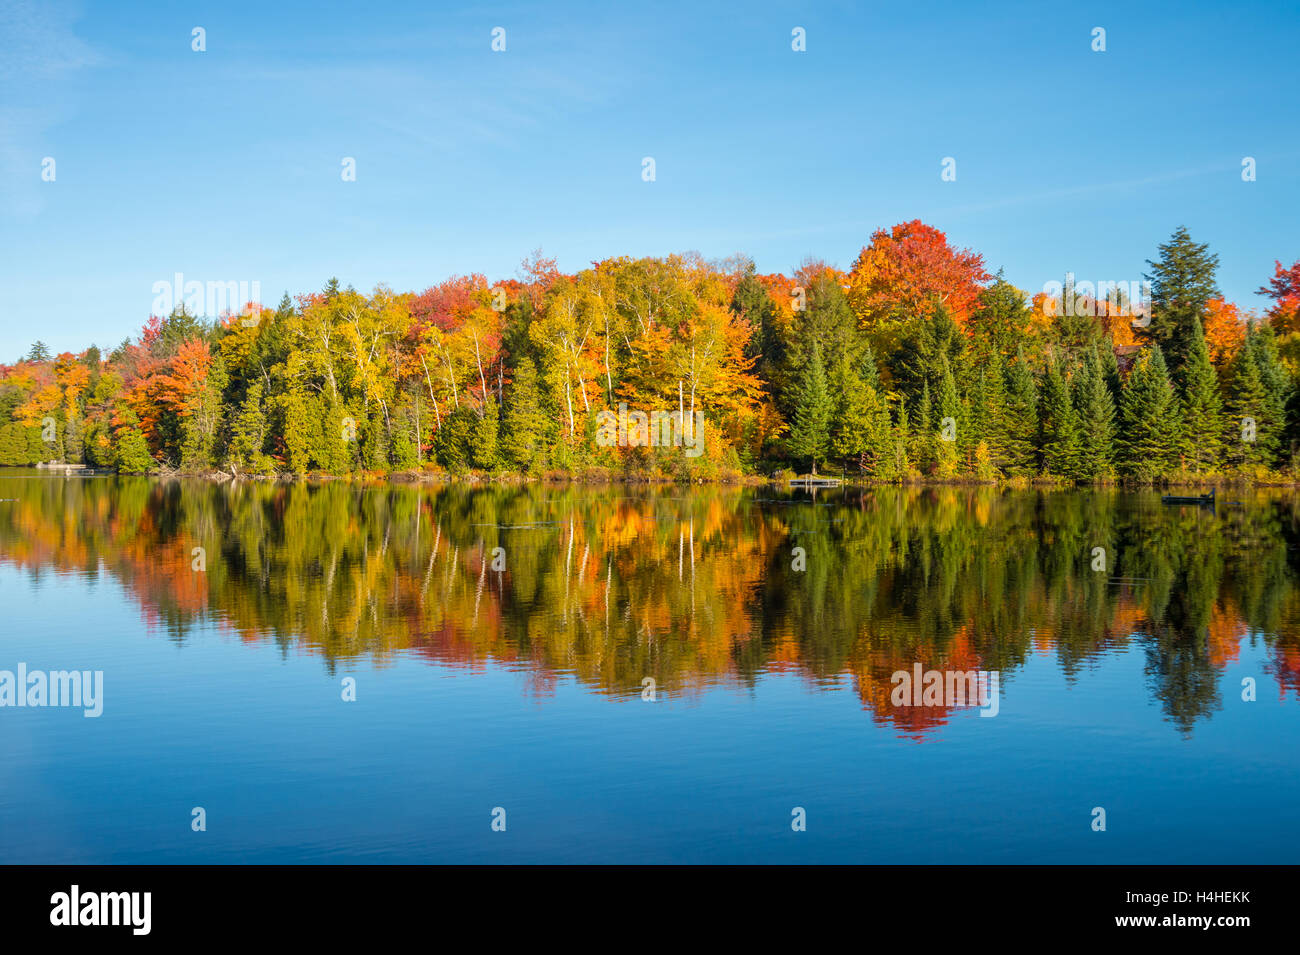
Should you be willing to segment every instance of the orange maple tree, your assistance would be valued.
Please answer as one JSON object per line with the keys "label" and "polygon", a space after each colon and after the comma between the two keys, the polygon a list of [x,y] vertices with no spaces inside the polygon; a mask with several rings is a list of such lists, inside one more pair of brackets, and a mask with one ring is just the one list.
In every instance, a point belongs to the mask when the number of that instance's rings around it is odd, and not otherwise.
{"label": "orange maple tree", "polygon": [[876,230],[869,245],[861,250],[848,276],[850,305],[858,319],[860,327],[868,330],[898,324],[927,313],[937,305],[945,307],[958,324],[964,326],[972,310],[978,307],[980,291],[993,277],[985,270],[983,256],[968,249],[953,249],[943,232],[918,220],[895,225],[890,231]]}

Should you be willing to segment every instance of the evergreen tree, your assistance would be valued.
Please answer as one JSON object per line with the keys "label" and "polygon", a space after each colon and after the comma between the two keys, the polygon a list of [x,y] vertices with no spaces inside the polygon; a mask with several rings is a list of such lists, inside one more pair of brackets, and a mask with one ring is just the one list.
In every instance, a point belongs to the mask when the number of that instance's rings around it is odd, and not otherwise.
{"label": "evergreen tree", "polygon": [[1007,373],[1007,395],[1005,425],[1005,448],[1002,466],[1008,475],[1023,477],[1032,476],[1036,471],[1036,442],[1038,430],[1038,399],[1036,383],[1021,349],[1017,358]]}
{"label": "evergreen tree", "polygon": [[1172,466],[1178,443],[1178,412],[1176,398],[1162,352],[1153,346],[1142,353],[1129,376],[1122,396],[1120,413],[1119,458],[1121,473],[1143,480],[1154,480]]}
{"label": "evergreen tree", "polygon": [[828,451],[832,404],[823,362],[820,341],[814,340],[812,344],[811,359],[798,386],[794,414],[787,441],[790,452],[795,458],[811,460],[812,473],[816,473],[817,461],[825,459]]}
{"label": "evergreen tree", "polygon": [[1180,404],[1180,447],[1183,461],[1195,472],[1214,471],[1220,464],[1224,423],[1217,376],[1210,360],[1208,349],[1199,319],[1193,316],[1190,345],[1184,375],[1184,382]]}
{"label": "evergreen tree", "polygon": [[1170,373],[1177,382],[1183,382],[1183,372],[1193,341],[1193,320],[1204,323],[1206,301],[1219,295],[1216,280],[1218,256],[1210,253],[1207,245],[1193,242],[1186,228],[1180,226],[1166,243],[1160,244],[1158,261],[1147,260],[1152,271],[1145,276],[1151,283],[1151,323],[1139,332],[1146,341],[1159,347],[1164,355]]}
{"label": "evergreen tree", "polygon": [[851,368],[847,355],[842,355],[832,376],[835,401],[835,408],[829,433],[831,457],[844,463],[845,467],[867,472],[872,470],[888,439],[889,417],[883,401],[866,379],[871,378],[874,367],[868,348],[861,370]]}
{"label": "evergreen tree", "polygon": [[1292,376],[1281,359],[1276,334],[1272,326],[1267,323],[1255,323],[1251,327],[1245,343],[1252,353],[1260,374],[1261,381],[1268,392],[1271,400],[1276,407],[1285,407],[1290,397],[1293,386]]}
{"label": "evergreen tree", "polygon": [[1041,389],[1040,420],[1040,449],[1045,469],[1054,476],[1065,478],[1076,478],[1079,474],[1080,452],[1080,439],[1078,423],[1069,383],[1062,374],[1058,361],[1054,358],[1048,362]]}
{"label": "evergreen tree", "polygon": [[993,284],[982,290],[979,297],[979,307],[970,315],[969,328],[976,342],[989,345],[1004,361],[1012,359],[1017,353],[1028,326],[1031,311],[1026,302],[1024,293],[1003,278],[1003,274],[1000,269]]}
{"label": "evergreen tree", "polygon": [[1284,410],[1278,403],[1275,392],[1269,388],[1261,371],[1260,364],[1262,350],[1251,341],[1257,333],[1251,329],[1233,364],[1225,433],[1225,449],[1227,462],[1236,468],[1272,467],[1277,463]]}
{"label": "evergreen tree", "polygon": [[901,480],[907,477],[911,468],[907,450],[910,438],[908,417],[905,405],[901,401],[897,408],[896,420],[890,428],[883,453],[878,459],[873,475],[880,480]]}
{"label": "evergreen tree", "polygon": [[1113,472],[1115,425],[1115,406],[1097,351],[1088,352],[1075,393],[1080,435],[1080,442],[1077,475],[1082,478],[1096,479],[1110,476]]}
{"label": "evergreen tree", "polygon": [[951,363],[963,348],[963,335],[946,308],[938,305],[930,315],[913,319],[899,346],[890,359],[889,364],[895,386],[903,393],[912,397],[911,414],[915,419],[919,397],[925,384],[929,385],[932,396],[937,396],[941,371],[940,358],[946,355]]}
{"label": "evergreen tree", "polygon": [[545,462],[547,419],[542,409],[536,368],[532,360],[525,356],[516,366],[506,400],[500,438],[500,452],[507,465],[526,472],[538,470]]}
{"label": "evergreen tree", "polygon": [[151,455],[146,439],[139,428],[139,420],[133,411],[123,409],[120,416],[124,425],[117,430],[115,464],[119,470],[126,473],[148,473],[157,469],[157,463]]}
{"label": "evergreen tree", "polygon": [[1114,406],[1118,409],[1122,393],[1122,379],[1112,340],[1104,339],[1099,345],[1097,350],[1101,363],[1103,378],[1110,392]]}
{"label": "evergreen tree", "polygon": [[965,419],[959,439],[965,436],[960,445],[964,458],[970,467],[979,448],[983,446],[989,461],[1000,470],[1005,468],[1008,454],[1007,421],[1008,412],[1004,370],[1001,352],[985,346],[975,351],[973,361],[967,362],[970,381],[965,404]]}
{"label": "evergreen tree", "polygon": [[22,425],[17,422],[11,422],[0,426],[0,465],[7,466],[24,466],[34,463],[28,453],[28,444],[26,431]]}
{"label": "evergreen tree", "polygon": [[385,470],[389,461],[389,443],[387,433],[387,423],[382,408],[374,407],[362,418],[359,436],[358,449],[362,468],[371,471]]}
{"label": "evergreen tree", "polygon": [[306,436],[309,453],[317,468],[331,474],[344,474],[358,469],[363,465],[358,443],[364,436],[365,421],[330,396],[306,399],[308,410],[306,425],[308,429]]}
{"label": "evergreen tree", "polygon": [[947,354],[940,352],[939,361],[938,396],[936,407],[938,428],[931,437],[935,449],[934,454],[936,473],[942,477],[950,477],[956,473],[958,458],[958,441],[967,422],[960,420],[963,416],[955,380]]}
{"label": "evergreen tree", "polygon": [[248,387],[245,399],[233,422],[230,443],[230,456],[238,468],[255,473],[267,473],[273,464],[264,452],[267,433],[267,420],[262,401],[263,387],[261,382],[251,382]]}
{"label": "evergreen tree", "polygon": [[730,304],[731,311],[747,320],[751,328],[751,333],[745,349],[745,357],[754,360],[754,371],[766,381],[772,382],[780,369],[784,366],[786,353],[785,344],[776,326],[777,308],[767,291],[757,278],[754,265],[751,260],[736,288]]}
{"label": "evergreen tree", "polygon": [[471,435],[477,422],[477,416],[468,408],[463,406],[452,411],[444,416],[442,427],[438,429],[434,439],[434,449],[438,462],[451,472],[458,473],[468,469],[471,463]]}
{"label": "evergreen tree", "polygon": [[489,391],[484,401],[483,406],[472,431],[470,440],[471,458],[475,467],[484,470],[492,470],[498,466],[498,412],[496,403]]}
{"label": "evergreen tree", "polygon": [[1090,350],[1099,345],[1102,340],[1101,324],[1096,320],[1097,303],[1095,297],[1078,294],[1072,276],[1067,275],[1063,284],[1062,303],[1052,318],[1051,339],[1068,355],[1086,354]]}
{"label": "evergreen tree", "polygon": [[929,382],[924,380],[921,389],[921,393],[911,417],[910,427],[904,430],[910,459],[916,463],[923,471],[928,470],[934,461],[933,434],[932,430],[934,414]]}

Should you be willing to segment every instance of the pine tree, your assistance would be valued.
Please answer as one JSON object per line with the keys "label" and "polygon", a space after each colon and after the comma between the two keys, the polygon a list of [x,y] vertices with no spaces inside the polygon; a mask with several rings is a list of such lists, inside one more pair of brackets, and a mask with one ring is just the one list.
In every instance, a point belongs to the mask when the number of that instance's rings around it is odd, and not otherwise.
{"label": "pine tree", "polygon": [[1145,340],[1160,347],[1172,377],[1179,382],[1183,382],[1183,371],[1193,342],[1192,325],[1194,319],[1203,324],[1206,301],[1219,295],[1215,277],[1219,258],[1208,251],[1208,245],[1193,242],[1186,228],[1180,226],[1166,243],[1159,245],[1159,260],[1147,261],[1152,270],[1146,277],[1151,283],[1151,323],[1139,332]]}
{"label": "pine tree", "polygon": [[1009,475],[1022,477],[1031,476],[1036,472],[1036,441],[1038,430],[1038,398],[1035,380],[1021,349],[1017,358],[1007,373],[1007,399],[1005,423],[1005,450],[1003,468]]}
{"label": "pine tree", "polygon": [[359,469],[362,465],[362,459],[358,445],[365,422],[331,397],[318,398],[309,396],[303,400],[307,411],[305,418],[306,438],[310,456],[317,468],[329,474],[340,475]]}
{"label": "pine tree", "polygon": [[950,477],[956,473],[958,460],[958,439],[967,423],[958,419],[963,416],[955,380],[947,354],[941,352],[939,358],[938,394],[936,406],[938,429],[932,434],[936,472],[941,477]]}
{"label": "pine tree", "polygon": [[820,342],[815,339],[812,346],[811,359],[798,386],[794,414],[787,441],[790,452],[795,458],[808,458],[812,465],[812,473],[816,473],[817,462],[826,458],[829,446],[829,431],[831,422],[832,404],[823,362]]}
{"label": "pine tree", "polygon": [[835,405],[829,432],[829,453],[832,458],[843,463],[846,468],[852,466],[865,471],[868,459],[873,459],[878,450],[877,420],[876,415],[877,395],[850,365],[847,355],[841,355],[832,376]]}
{"label": "pine tree", "polygon": [[754,371],[767,382],[774,382],[785,361],[785,345],[776,326],[777,309],[768,292],[757,278],[752,260],[736,287],[730,306],[732,312],[746,319],[750,324],[751,332],[745,351],[745,357],[754,360]]}
{"label": "pine tree", "polygon": [[1272,326],[1266,323],[1253,325],[1246,341],[1246,347],[1250,347],[1260,374],[1261,381],[1268,392],[1275,407],[1284,408],[1289,400],[1293,385],[1292,377],[1280,356],[1276,334]]}
{"label": "pine tree", "polygon": [[498,466],[498,413],[496,403],[489,392],[484,401],[481,413],[474,425],[471,435],[471,455],[474,466],[483,470],[491,470]]}
{"label": "pine tree", "polygon": [[1064,377],[1057,362],[1053,357],[1049,362],[1045,372],[1041,389],[1040,416],[1040,448],[1045,469],[1051,474],[1063,478],[1076,478],[1079,472],[1080,440],[1077,418],[1068,381]]}
{"label": "pine tree", "polygon": [[471,463],[471,435],[478,418],[467,406],[462,406],[444,415],[442,426],[437,431],[434,440],[434,451],[438,462],[448,470],[457,473],[468,469]]}
{"label": "pine tree", "polygon": [[999,470],[1006,469],[1008,454],[1008,410],[1004,369],[1001,353],[991,348],[983,348],[970,363],[974,366],[968,373],[972,380],[968,388],[963,432],[967,436],[962,445],[962,454],[970,466],[978,449],[982,445],[989,460]]}
{"label": "pine tree", "polygon": [[1231,383],[1228,392],[1228,416],[1225,426],[1225,455],[1229,464],[1237,468],[1273,467],[1277,462],[1283,419],[1283,409],[1278,404],[1275,393],[1267,385],[1260,368],[1261,349],[1251,342],[1256,333],[1251,329],[1233,364]]}
{"label": "pine tree", "polygon": [[0,426],[0,465],[7,466],[23,466],[33,463],[28,455],[27,438],[26,431],[19,422],[11,422]]}
{"label": "pine tree", "polygon": [[886,411],[887,434],[882,453],[876,462],[873,474],[877,479],[892,481],[901,480],[907,477],[911,467],[907,451],[910,439],[908,417],[905,405],[900,402],[897,409],[897,420],[890,425]]}
{"label": "pine tree", "polygon": [[1120,473],[1143,480],[1151,480],[1160,476],[1171,466],[1177,449],[1178,427],[1176,398],[1162,353],[1157,346],[1143,352],[1129,376],[1121,400],[1119,444]]}
{"label": "pine tree", "polygon": [[935,459],[932,438],[933,408],[929,384],[926,380],[922,385],[920,395],[916,402],[908,427],[904,431],[909,457],[923,471],[927,471]]}
{"label": "pine tree", "polygon": [[265,473],[271,469],[271,462],[263,452],[267,434],[267,420],[262,406],[263,386],[261,382],[253,382],[248,387],[244,401],[232,424],[232,432],[230,442],[230,455],[237,467],[255,473]]}
{"label": "pine tree", "polygon": [[1191,338],[1184,375],[1184,383],[1180,403],[1180,448],[1183,461],[1195,472],[1215,471],[1220,463],[1224,425],[1218,382],[1199,319],[1194,317],[1192,321]]}
{"label": "pine tree", "polygon": [[1106,339],[1099,344],[1098,350],[1103,378],[1110,392],[1113,404],[1118,409],[1122,393],[1122,379],[1112,340]]}
{"label": "pine tree", "polygon": [[1026,303],[1024,293],[1004,279],[1000,269],[994,282],[979,294],[979,307],[970,315],[969,326],[976,341],[987,344],[1005,362],[1014,358],[1027,328],[1031,312]]}
{"label": "pine tree", "polygon": [[500,452],[507,465],[526,472],[534,471],[543,466],[545,462],[547,419],[542,409],[536,367],[531,359],[524,356],[515,367],[511,384],[507,393],[500,437]]}
{"label": "pine tree", "polygon": [[147,441],[138,426],[139,420],[133,411],[123,409],[120,416],[124,425],[117,430],[115,461],[117,468],[124,473],[148,473],[157,469],[157,463],[150,453]]}
{"label": "pine tree", "polygon": [[1093,480],[1110,476],[1113,472],[1115,425],[1115,406],[1099,356],[1095,350],[1087,354],[1075,395],[1080,435],[1078,477]]}

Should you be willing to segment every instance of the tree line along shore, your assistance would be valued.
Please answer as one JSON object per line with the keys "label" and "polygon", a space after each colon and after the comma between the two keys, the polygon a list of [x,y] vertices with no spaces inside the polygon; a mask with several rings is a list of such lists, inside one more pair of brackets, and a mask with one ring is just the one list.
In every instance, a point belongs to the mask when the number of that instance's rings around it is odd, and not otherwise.
{"label": "tree line along shore", "polygon": [[216,473],[241,476],[400,476],[435,480],[532,478],[737,481],[814,472],[867,481],[1231,482],[1291,483],[1300,472],[1300,264],[1275,263],[1259,312],[1225,300],[1216,283],[1218,256],[1179,227],[1143,266],[1150,299],[1136,302],[1123,283],[1052,283],[1032,295],[987,270],[981,254],[952,246],[943,232],[916,220],[876,232],[846,272],[811,259],[789,274],[760,274],[745,256],[710,261],[694,253],[655,258],[611,257],[570,275],[537,251],[510,280],[458,275],[416,294],[377,287],[367,295],[331,279],[321,291],[207,318],[196,303],[181,301],[114,348],[52,354],[42,342],[0,372],[0,465],[52,462],[136,473]]}

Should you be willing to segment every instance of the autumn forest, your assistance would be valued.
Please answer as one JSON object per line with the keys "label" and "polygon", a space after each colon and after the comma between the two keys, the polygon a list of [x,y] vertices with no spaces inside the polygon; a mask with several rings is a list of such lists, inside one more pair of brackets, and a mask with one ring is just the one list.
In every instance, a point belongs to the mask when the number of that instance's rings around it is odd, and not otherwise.
{"label": "autumn forest", "polygon": [[[333,474],[525,475],[727,481],[789,468],[878,481],[937,479],[1161,482],[1220,478],[1289,482],[1297,473],[1300,436],[1300,260],[1261,277],[1262,311],[1224,300],[1215,282],[1217,256],[1180,227],[1144,266],[1150,301],[1134,301],[1122,291],[1076,287],[1065,275],[1058,294],[1020,290],[934,227],[913,220],[875,233],[846,272],[813,260],[789,274],[760,274],[744,256],[713,262],[693,253],[657,258],[610,258],[570,276],[535,252],[509,281],[458,275],[416,294],[379,287],[366,294],[331,279],[321,291],[211,317],[181,303],[114,348],[53,355],[40,341],[14,364],[0,366],[0,465],[27,465],[52,460],[132,473]],[[615,442],[597,440],[603,413],[621,410],[703,422],[703,452],[695,457],[630,429]]]}

